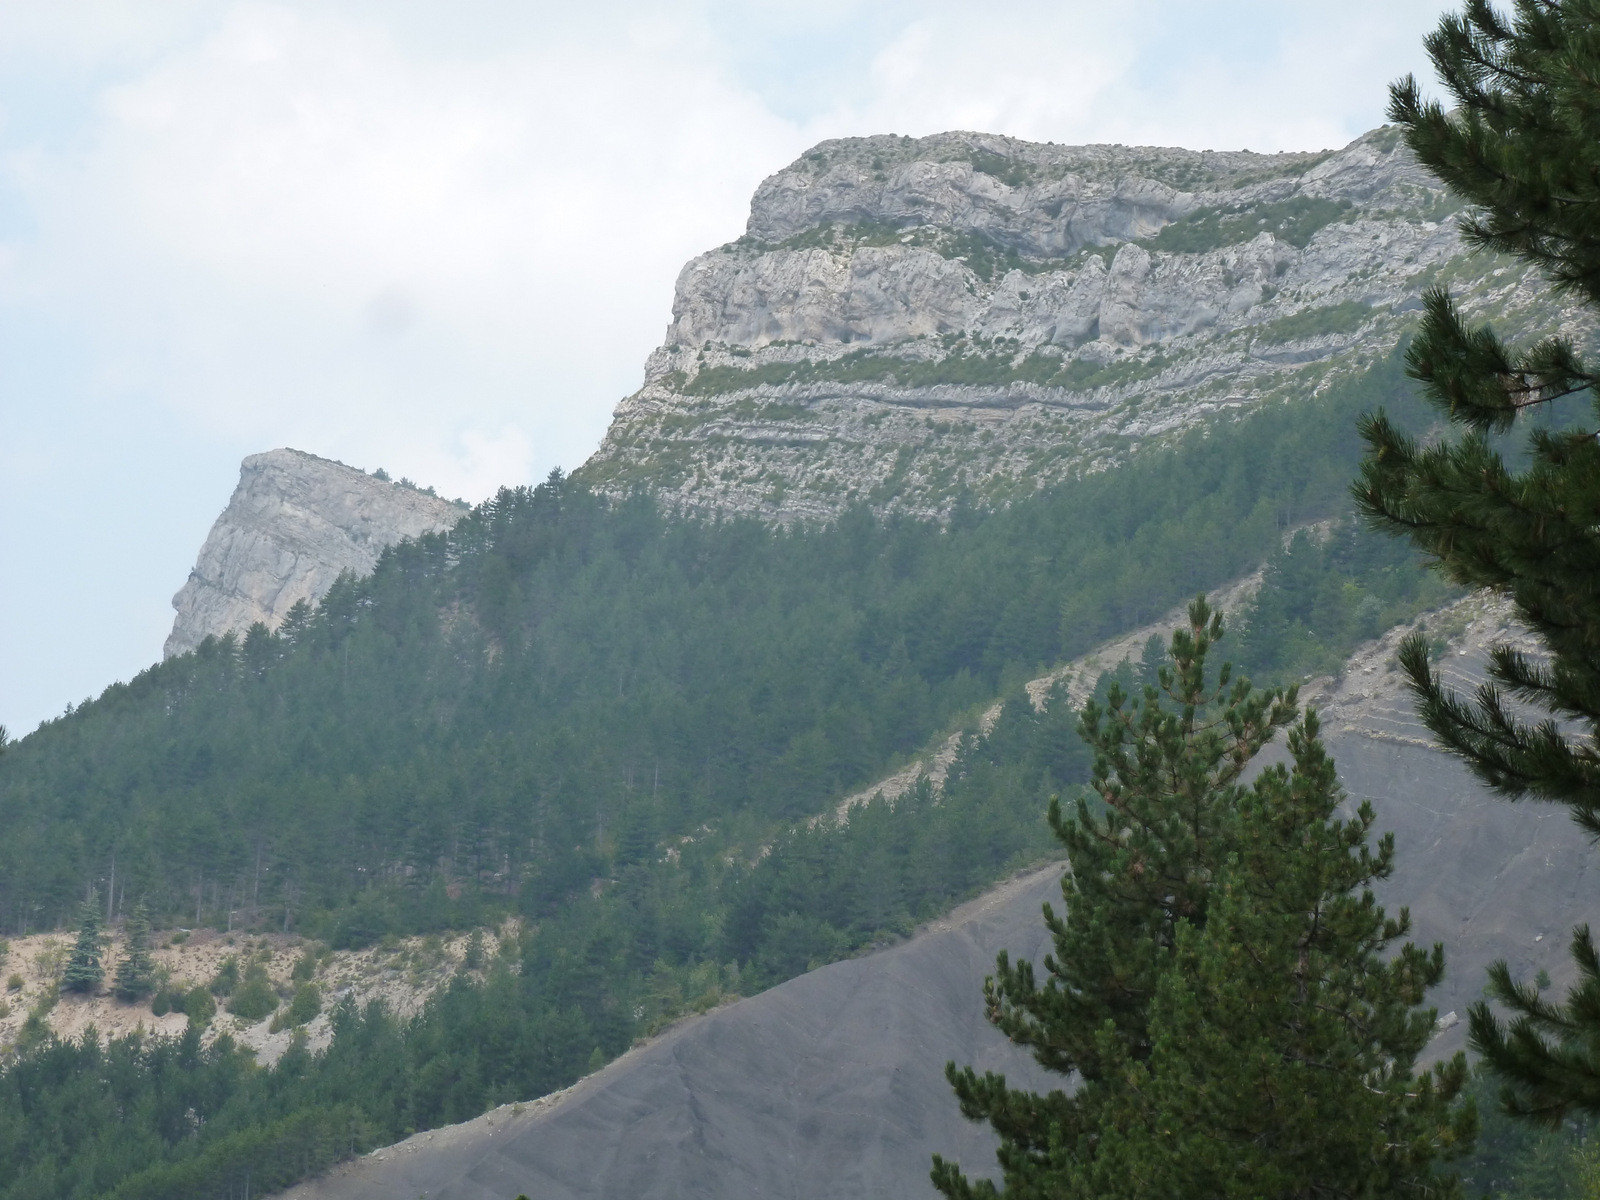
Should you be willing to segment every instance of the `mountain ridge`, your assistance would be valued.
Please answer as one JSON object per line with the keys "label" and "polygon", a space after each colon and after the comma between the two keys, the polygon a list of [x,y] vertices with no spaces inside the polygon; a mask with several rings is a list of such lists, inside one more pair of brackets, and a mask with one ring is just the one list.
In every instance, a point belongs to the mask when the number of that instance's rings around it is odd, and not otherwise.
{"label": "mountain ridge", "polygon": [[[1405,335],[1425,285],[1451,282],[1468,314],[1555,328],[1571,317],[1536,289],[1529,271],[1489,257],[1468,259],[1450,218],[1455,206],[1385,126],[1337,150],[1270,155],[1126,146],[1061,146],[964,131],[913,139],[884,135],[823,141],[757,187],[744,236],[687,262],[676,282],[672,325],[646,363],[644,386],[620,402],[601,444],[574,474],[601,493],[620,498],[642,489],[678,512],[752,516],[778,523],[833,520],[851,505],[944,519],[958,504],[1001,505],[1074,474],[1105,470],[1182,436],[1273,404],[1303,404],[1382,357]],[[453,514],[442,502],[301,452],[278,451],[277,477],[269,482],[251,459],[179,596],[168,656],[261,619],[273,628],[296,599],[318,600],[341,571],[369,572],[382,545],[449,526]]]}
{"label": "mountain ridge", "polygon": [[[676,1039],[712,1070],[657,1094],[589,1088],[574,1140],[555,1190],[589,1197],[598,1162],[618,1194],[704,1193],[707,1145],[738,1195],[793,1179],[792,1161],[866,1167],[849,1181],[867,1195],[921,1179],[928,1149],[953,1142],[893,1066],[966,1054],[981,1023],[974,959],[936,985],[914,971],[898,982],[957,1020],[936,1037],[894,1028],[890,1001],[854,958],[1048,849],[1043,799],[1087,774],[1072,711],[1101,672],[1037,673],[1265,561],[1261,594],[1239,631],[1240,660],[1264,679],[1296,679],[1438,599],[1442,586],[1406,553],[1343,522],[1359,412],[1390,402],[1407,430],[1426,420],[1394,349],[1423,280],[1465,281],[1472,311],[1563,316],[1528,293],[1526,273],[1462,259],[1434,195],[1417,192],[1386,131],[1337,152],[1272,162],[1174,153],[1091,147],[1039,150],[969,134],[915,142],[842,142],[766,189],[764,235],[713,252],[689,272],[682,331],[705,319],[746,340],[664,346],[653,427],[612,426],[624,458],[495,496],[449,531],[382,550],[370,580],[344,567],[314,612],[242,638],[210,638],[23,740],[0,782],[12,843],[1,848],[0,909],[19,931],[64,920],[98,880],[149,900],[162,917],[325,938],[331,950],[397,945],[510,917],[480,979],[459,976],[410,1022],[343,1004],[326,1018],[343,1028],[320,1058],[295,1047],[203,1135],[148,1149],[127,1196],[225,1184],[303,1138],[295,1172],[273,1163],[275,1187],[357,1145],[448,1122],[508,1097],[560,1088],[669,1020],[738,992],[772,989]],[[1580,898],[1588,864],[1543,822],[1525,830],[1404,728],[1385,673],[1338,727],[1351,794],[1372,794],[1423,856],[1406,864],[1405,892],[1454,946],[1519,953],[1529,909],[1518,869],[1543,856],[1562,905]],[[360,524],[285,501],[281,485],[257,540],[218,538],[217,563],[266,561],[264,595],[322,562],[267,535],[310,523],[337,550]],[[932,740],[955,769],[862,804],[860,787]],[[389,484],[282,450],[291,470],[365,495]],[[742,1026],[743,1060],[693,1040],[789,1005],[793,1021]],[[848,1029],[827,979],[867,980],[867,1016]],[[348,1142],[320,1136],[318,1106],[336,1095],[352,1123]],[[989,734],[936,744],[961,713],[983,713]],[[727,1059],[747,1083],[733,1109],[706,1106],[727,1084]],[[826,478],[842,462],[866,482],[843,490]],[[770,1069],[773,1055],[809,1064],[802,1079]],[[900,199],[931,221],[891,227]],[[1390,184],[1407,206],[1389,213],[1372,198]]]}
{"label": "mountain ridge", "polygon": [[1075,473],[1103,469],[1192,428],[1274,402],[1300,402],[1395,345],[1429,283],[1457,282],[1466,310],[1550,323],[1566,317],[1529,286],[1528,272],[1491,260],[1468,260],[1451,219],[1456,206],[1401,145],[1397,130],[1382,126],[1336,151],[1270,156],[1143,147],[1063,147],[979,134],[843,139],[818,145],[759,185],[744,237],[692,259],[678,276],[672,321],[638,392],[621,400],[600,448],[577,472],[599,490],[620,494],[643,487],[685,511],[753,514],[769,520],[828,519],[855,502],[918,515],[946,515],[959,500],[998,504]]}

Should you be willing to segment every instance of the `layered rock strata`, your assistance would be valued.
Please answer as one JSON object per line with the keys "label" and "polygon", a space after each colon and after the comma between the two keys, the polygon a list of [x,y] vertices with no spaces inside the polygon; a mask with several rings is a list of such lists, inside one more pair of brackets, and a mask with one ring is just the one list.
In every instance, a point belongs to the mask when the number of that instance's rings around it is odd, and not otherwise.
{"label": "layered rock strata", "polygon": [[342,573],[369,574],[385,548],[402,540],[451,528],[466,511],[460,503],[287,447],[244,459],[239,484],[206,538],[189,578],[172,600],[177,615],[163,650],[167,658],[193,649],[208,636],[242,632],[258,621],[274,629],[297,602],[316,603]]}
{"label": "layered rock strata", "polygon": [[651,489],[684,510],[750,513],[777,520],[830,516],[852,502],[924,514],[942,513],[961,492],[993,504],[1078,471],[1100,469],[1204,421],[1230,418],[1266,401],[1302,399],[1395,346],[1428,283],[1450,283],[1470,311],[1542,329],[1563,321],[1534,278],[1504,261],[1463,254],[1452,202],[1401,145],[1397,130],[1383,127],[1332,153],[1267,155],[1116,146],[1065,147],[964,132],[921,138],[870,137],[825,142],[760,185],[743,238],[693,259],[680,274],[666,342],[648,358],[643,388],[620,403],[605,441],[580,474],[602,490]]}

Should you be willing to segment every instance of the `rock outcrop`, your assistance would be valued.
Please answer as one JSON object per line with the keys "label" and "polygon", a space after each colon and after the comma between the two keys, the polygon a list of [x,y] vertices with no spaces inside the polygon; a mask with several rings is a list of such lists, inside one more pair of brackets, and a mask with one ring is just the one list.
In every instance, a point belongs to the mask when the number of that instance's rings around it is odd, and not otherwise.
{"label": "rock outcrop", "polygon": [[1394,347],[1428,283],[1450,283],[1469,312],[1504,320],[1510,328],[1547,328],[1563,319],[1527,271],[1489,256],[1467,256],[1457,235],[1454,203],[1401,145],[1397,129],[1379,128],[1337,152],[1267,155],[1116,146],[1057,147],[968,132],[920,138],[871,137],[824,142],[762,184],[754,196],[746,236],[692,260],[681,272],[666,341],[648,360],[644,387],[620,403],[605,441],[579,475],[618,495],[642,485],[687,511],[750,513],[777,520],[830,516],[853,501],[920,514],[942,513],[960,492],[993,504],[1079,471],[1100,469],[1206,420],[1229,419],[1256,404],[1304,397]]}
{"label": "rock outcrop", "polygon": [[384,549],[397,542],[453,527],[466,511],[461,505],[403,483],[394,483],[345,465],[286,447],[244,459],[238,488],[208,534],[189,578],[172,600],[178,615],[163,650],[167,658],[193,649],[208,636],[243,632],[257,621],[275,629],[297,601],[317,602],[342,573],[368,574]]}

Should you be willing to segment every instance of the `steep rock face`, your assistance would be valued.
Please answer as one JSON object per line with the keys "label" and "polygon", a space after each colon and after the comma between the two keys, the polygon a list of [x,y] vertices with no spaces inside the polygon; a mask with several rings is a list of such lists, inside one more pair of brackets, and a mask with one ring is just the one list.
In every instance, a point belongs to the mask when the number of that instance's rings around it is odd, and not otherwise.
{"label": "steep rock face", "polygon": [[1100,469],[1203,421],[1230,418],[1266,401],[1302,398],[1393,348],[1429,282],[1450,283],[1471,313],[1545,329],[1564,320],[1525,270],[1462,252],[1451,202],[1385,127],[1334,153],[1264,155],[1113,146],[1059,147],[965,132],[915,139],[876,137],[825,142],[759,186],[745,237],[692,260],[680,275],[666,342],[649,357],[643,388],[620,403],[603,445],[579,473],[599,489],[620,493],[643,485],[686,510],[752,513],[776,520],[829,516],[854,501],[923,514],[941,513],[961,490],[995,503],[1082,470]]}
{"label": "steep rock face", "polygon": [[172,600],[178,615],[163,650],[167,658],[193,649],[208,636],[242,632],[258,621],[274,629],[297,601],[317,602],[342,572],[370,573],[384,548],[399,541],[450,528],[465,514],[463,506],[409,486],[373,477],[360,470],[287,447],[245,458],[236,490],[206,538],[189,578]]}

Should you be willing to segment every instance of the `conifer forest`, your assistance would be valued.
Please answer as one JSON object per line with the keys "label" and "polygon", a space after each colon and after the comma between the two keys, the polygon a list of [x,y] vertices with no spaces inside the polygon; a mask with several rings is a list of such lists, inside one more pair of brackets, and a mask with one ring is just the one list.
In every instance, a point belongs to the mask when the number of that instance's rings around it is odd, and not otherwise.
{"label": "conifer forest", "polygon": [[[950,1197],[1480,1197],[1573,1200],[1600,1195],[1600,958],[1587,925],[1560,931],[1565,987],[1504,960],[1442,1021],[1432,998],[1451,965],[1381,889],[1408,861],[1367,794],[1347,794],[1307,687],[1340,679],[1359,651],[1414,704],[1418,726],[1393,736],[1461,766],[1486,805],[1546,803],[1578,839],[1600,833],[1600,618],[1592,316],[1600,303],[1599,0],[1466,0],[1424,43],[1448,101],[1404,78],[1390,89],[1389,125],[1350,145],[1395,208],[1337,197],[1333,153],[1264,156],[890,136],[828,141],[761,186],[748,233],[684,269],[673,331],[710,318],[682,298],[716,275],[896,261],[1024,319],[1049,287],[1065,316],[1033,342],[931,317],[892,354],[860,337],[668,338],[589,466],[469,505],[319,458],[412,515],[449,513],[271,621],[211,635],[0,746],[0,1021],[0,1200],[249,1200],[303,1183],[397,1141],[560,1093],[698,1016],[911,942],[965,903],[1054,865],[1042,957],[1005,952],[970,985],[970,1022],[1030,1056],[1042,1074],[1023,1081],[978,1060],[949,1062],[937,1104],[981,1128],[999,1153],[981,1164],[940,1151],[915,1186]],[[1098,242],[879,215],[783,226],[802,207],[922,171],[1061,219],[1040,189],[1101,185],[1146,207]],[[1510,612],[1471,691],[1434,614],[1471,596]],[[362,955],[437,973],[407,1001],[358,996],[324,969]],[[1327,244],[1380,256],[1409,236],[1404,298],[1370,264],[1313,293],[1308,265]],[[1120,296],[1177,277],[1200,300],[1135,329]],[[897,438],[892,472],[845,495],[836,461]],[[990,429],[927,415],[954,391],[1009,407]],[[777,466],[810,452],[819,513],[797,508]],[[192,939],[215,949],[205,978],[178,977],[161,958]],[[109,1031],[56,1020],[94,1000],[139,1020]],[[1423,259],[1452,233],[1486,268]],[[1068,285],[1106,293],[1070,330]],[[977,466],[1049,464],[1037,487]],[[633,454],[653,461],[624,487]]]}

